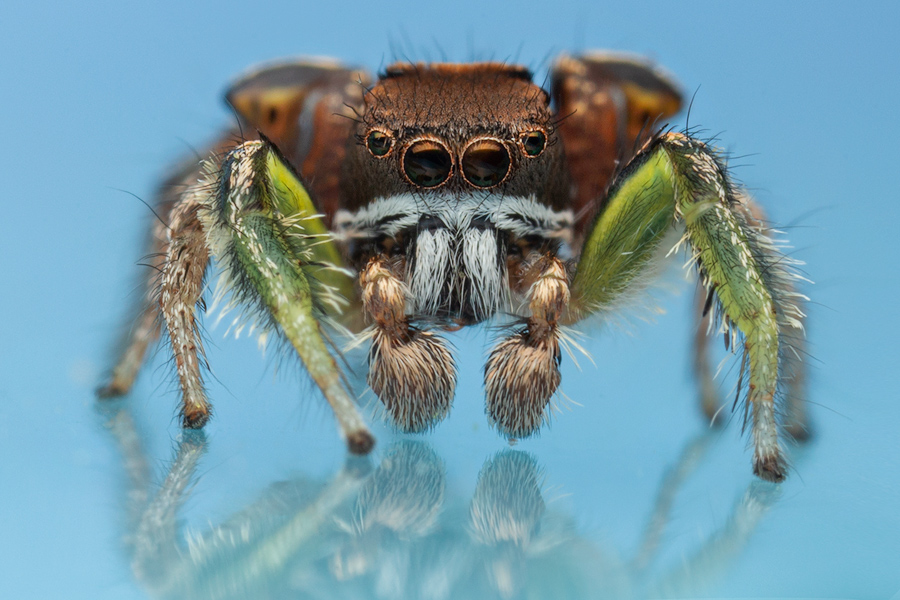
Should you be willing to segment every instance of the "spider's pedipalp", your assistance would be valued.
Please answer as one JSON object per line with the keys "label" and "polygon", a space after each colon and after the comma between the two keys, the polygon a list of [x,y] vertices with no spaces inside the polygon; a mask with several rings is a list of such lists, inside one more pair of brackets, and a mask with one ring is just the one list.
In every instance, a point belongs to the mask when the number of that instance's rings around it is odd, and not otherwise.
{"label": "spider's pedipalp", "polygon": [[569,301],[570,294],[565,265],[557,257],[546,255],[537,258],[518,275],[529,291],[527,295],[531,316],[526,319],[524,327],[496,345],[490,354],[485,368],[486,411],[490,421],[501,433],[511,438],[526,437],[536,432],[546,420],[546,408],[559,385],[561,377],[559,369],[561,358],[559,320]]}
{"label": "spider's pedipalp", "polygon": [[398,267],[382,257],[371,259],[360,277],[364,308],[373,321],[375,329],[369,354],[368,384],[384,405],[394,425],[406,432],[420,432],[428,429],[447,416],[451,407],[455,391],[456,375],[454,360],[442,337],[428,331],[423,331],[411,326],[405,314],[408,290],[396,271]]}

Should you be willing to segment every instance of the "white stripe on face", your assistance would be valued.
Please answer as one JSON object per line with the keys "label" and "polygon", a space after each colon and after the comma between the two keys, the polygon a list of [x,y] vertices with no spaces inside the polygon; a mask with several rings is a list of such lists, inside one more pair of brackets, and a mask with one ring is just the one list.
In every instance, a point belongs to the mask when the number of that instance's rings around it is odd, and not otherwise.
{"label": "white stripe on face", "polygon": [[503,196],[485,191],[462,195],[448,195],[436,193],[394,196],[376,200],[354,214],[340,210],[335,216],[335,233],[338,239],[348,241],[394,237],[404,231],[417,230],[414,251],[410,252],[407,276],[410,292],[409,311],[420,316],[446,316],[454,311],[471,315],[480,320],[509,307],[510,296],[507,282],[506,261],[497,231],[506,231],[517,237],[531,236],[559,240],[565,254],[571,237],[573,219],[571,211],[556,212],[532,198]]}
{"label": "white stripe on face", "polygon": [[449,294],[446,285],[452,275],[451,268],[456,262],[454,236],[448,229],[442,227],[431,230],[425,230],[420,232],[417,238],[412,272],[408,272],[407,279],[409,285],[413,312],[420,314],[431,315],[437,314]]}

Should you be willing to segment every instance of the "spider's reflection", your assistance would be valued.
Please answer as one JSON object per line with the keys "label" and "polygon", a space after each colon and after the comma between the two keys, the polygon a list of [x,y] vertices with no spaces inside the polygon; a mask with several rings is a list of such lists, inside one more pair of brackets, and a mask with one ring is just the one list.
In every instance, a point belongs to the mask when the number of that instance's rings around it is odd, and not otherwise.
{"label": "spider's reflection", "polygon": [[664,480],[637,554],[625,561],[579,534],[571,518],[547,508],[542,491],[543,475],[534,457],[522,451],[504,450],[485,461],[469,503],[455,501],[448,492],[443,461],[426,443],[406,441],[393,444],[375,469],[367,459],[351,459],[328,481],[301,479],[269,486],[254,503],[207,531],[182,534],[177,512],[190,495],[192,481],[206,445],[203,433],[185,432],[162,485],[155,486],[131,416],[123,404],[112,411],[107,423],[120,450],[128,479],[128,548],[135,576],[153,597],[204,599],[251,598],[590,598],[688,595],[708,586],[729,565],[774,501],[776,486],[754,481],[735,506],[729,519],[697,552],[668,573],[651,569],[674,497],[684,479],[695,469],[712,439],[707,435],[692,441]]}

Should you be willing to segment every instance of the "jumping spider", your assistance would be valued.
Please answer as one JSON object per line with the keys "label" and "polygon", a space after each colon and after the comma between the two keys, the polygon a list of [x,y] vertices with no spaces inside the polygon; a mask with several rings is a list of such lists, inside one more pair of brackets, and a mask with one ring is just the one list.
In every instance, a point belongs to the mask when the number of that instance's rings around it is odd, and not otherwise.
{"label": "jumping spider", "polygon": [[[351,453],[368,453],[374,443],[331,351],[328,330],[338,325],[371,340],[367,382],[397,429],[414,432],[427,430],[449,414],[457,379],[453,356],[440,332],[507,314],[514,322],[489,354],[484,371],[487,419],[503,435],[514,439],[536,433],[547,418],[549,401],[559,386],[563,327],[633,302],[659,258],[684,246],[702,284],[701,324],[724,335],[727,348],[743,342],[738,393],[746,384],[745,417],[752,419],[754,472],[765,480],[782,480],[786,468],[777,432],[780,424],[797,436],[807,430],[802,394],[802,299],[794,289],[793,261],[782,255],[756,203],[729,177],[724,158],[713,148],[688,134],[659,129],[655,124],[681,110],[681,95],[668,74],[638,58],[597,53],[559,59],[552,68],[550,94],[534,83],[527,68],[491,62],[468,64],[393,64],[372,85],[367,73],[329,62],[304,60],[263,67],[240,79],[226,95],[240,122],[206,153],[211,159],[187,164],[163,186],[152,237],[154,269],[148,277],[147,300],[103,395],[127,393],[163,320],[171,343],[183,396],[183,427],[202,428],[211,414],[201,375],[203,352],[196,314],[210,257],[216,258],[234,302],[244,307],[264,330],[284,336],[331,404]],[[696,365],[705,389],[703,407],[711,418],[717,410],[705,356],[705,336],[698,337]],[[785,416],[776,418],[776,394],[784,385]]]}

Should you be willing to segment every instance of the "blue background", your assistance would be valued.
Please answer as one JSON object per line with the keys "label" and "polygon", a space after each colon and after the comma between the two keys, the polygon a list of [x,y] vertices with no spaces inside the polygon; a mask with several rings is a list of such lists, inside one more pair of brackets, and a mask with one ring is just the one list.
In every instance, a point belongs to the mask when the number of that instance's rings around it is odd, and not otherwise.
{"label": "blue background", "polygon": [[[219,96],[233,76],[259,61],[298,55],[332,56],[376,70],[396,58],[463,60],[492,58],[522,62],[541,73],[555,53],[601,47],[647,54],[675,74],[694,101],[690,123],[708,128],[737,159],[734,170],[787,232],[810,278],[811,399],[816,438],[793,455],[793,472],[774,503],[707,587],[702,568],[682,596],[890,598],[900,591],[900,407],[897,382],[897,243],[893,227],[900,219],[896,158],[899,83],[898,3],[581,3],[380,2],[39,3],[5,2],[0,11],[0,104],[7,132],[0,148],[0,345],[0,598],[141,598],[126,546],[126,486],[122,458],[95,408],[93,389],[111,363],[111,349],[136,295],[136,277],[149,210],[126,191],[150,199],[155,182],[173,160],[208,141],[230,118]],[[704,431],[689,371],[691,285],[661,295],[665,314],[639,315],[597,330],[585,344],[597,363],[565,361],[563,390],[568,399],[549,431],[516,447],[531,454],[544,472],[542,488],[548,510],[571,521],[576,536],[604,549],[606,569],[635,553],[662,478],[688,442]],[[293,362],[260,355],[253,340],[229,340],[209,325],[210,394],[218,413],[207,429],[208,445],[190,498],[179,514],[185,529],[206,530],[249,503],[274,482],[301,476],[326,481],[345,459],[329,412]],[[681,564],[724,526],[753,476],[737,419],[722,432],[713,432],[711,449],[677,495],[654,569]],[[475,329],[455,336],[461,374],[454,412],[427,440],[446,466],[448,506],[466,506],[484,462],[506,446],[485,424],[480,380],[486,333]],[[151,360],[125,406],[132,411],[157,479],[166,472],[179,436],[172,371],[162,351]],[[379,426],[375,464],[398,436]]]}

